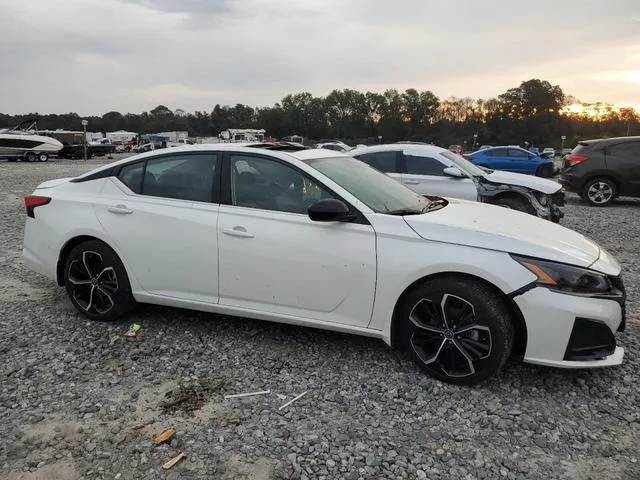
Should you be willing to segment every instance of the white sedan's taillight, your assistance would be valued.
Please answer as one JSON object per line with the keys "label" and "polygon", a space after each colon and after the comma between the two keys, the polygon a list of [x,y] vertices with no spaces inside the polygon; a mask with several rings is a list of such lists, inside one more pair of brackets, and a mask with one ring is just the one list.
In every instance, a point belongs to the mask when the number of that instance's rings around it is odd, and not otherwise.
{"label": "white sedan's taillight", "polygon": [[45,205],[51,202],[51,197],[37,196],[28,196],[24,198],[24,200],[28,216],[35,219],[34,213],[34,209],[39,206]]}

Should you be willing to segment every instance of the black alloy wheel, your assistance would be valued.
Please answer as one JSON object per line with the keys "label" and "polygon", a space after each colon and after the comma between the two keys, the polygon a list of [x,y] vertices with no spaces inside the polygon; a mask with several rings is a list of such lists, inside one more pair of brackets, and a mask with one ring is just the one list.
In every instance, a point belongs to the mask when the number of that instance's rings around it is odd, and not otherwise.
{"label": "black alloy wheel", "polygon": [[65,274],[65,286],[69,297],[74,305],[83,315],[96,320],[115,320],[134,308],[135,302],[131,293],[127,274],[122,263],[115,252],[104,243],[97,241],[89,241],[76,246],[67,257],[64,270]]}
{"label": "black alloy wheel", "polygon": [[461,277],[446,277],[427,281],[418,286],[406,297],[406,301],[400,310],[402,325],[400,339],[414,361],[431,375],[448,383],[471,385],[481,382],[496,374],[510,355],[514,333],[509,311],[503,299],[489,287],[481,283]]}

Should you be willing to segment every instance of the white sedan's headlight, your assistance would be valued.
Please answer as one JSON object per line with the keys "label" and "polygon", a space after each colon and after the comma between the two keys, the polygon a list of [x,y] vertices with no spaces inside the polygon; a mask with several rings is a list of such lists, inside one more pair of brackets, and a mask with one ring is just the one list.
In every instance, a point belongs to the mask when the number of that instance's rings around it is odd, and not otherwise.
{"label": "white sedan's headlight", "polygon": [[585,294],[591,294],[606,293],[611,291],[612,285],[608,277],[604,274],[583,268],[569,265],[514,255],[511,255],[513,259],[537,276],[536,283],[541,286],[566,293]]}

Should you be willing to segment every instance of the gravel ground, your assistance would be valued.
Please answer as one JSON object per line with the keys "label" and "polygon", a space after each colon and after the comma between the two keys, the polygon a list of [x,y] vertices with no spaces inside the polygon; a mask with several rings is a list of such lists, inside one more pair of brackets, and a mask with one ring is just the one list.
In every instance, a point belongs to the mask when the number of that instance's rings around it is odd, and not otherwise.
{"label": "gravel ground", "polygon": [[[328,332],[152,306],[141,306],[130,318],[111,324],[89,322],[75,313],[63,290],[23,268],[21,246],[25,216],[22,200],[41,180],[76,175],[102,162],[93,160],[32,164],[0,164],[0,443],[0,478],[21,479],[255,479],[306,478],[335,479],[382,478],[640,479],[640,341],[640,221],[640,201],[622,201],[607,209],[589,208],[570,196],[564,224],[596,239],[623,263],[629,295],[629,328],[619,341],[627,350],[626,362],[620,367],[597,371],[565,371],[508,363],[502,377],[475,388],[453,387],[428,378],[412,364],[377,340]],[[169,426],[178,430],[170,443],[155,447],[153,437]],[[223,394],[271,389],[271,395],[225,400]],[[188,457],[166,472],[160,466],[183,450]],[[123,337],[123,333],[134,319],[143,326],[136,338]],[[307,390],[307,395],[281,411],[282,404]],[[131,428],[137,423],[146,425],[137,431]]]}

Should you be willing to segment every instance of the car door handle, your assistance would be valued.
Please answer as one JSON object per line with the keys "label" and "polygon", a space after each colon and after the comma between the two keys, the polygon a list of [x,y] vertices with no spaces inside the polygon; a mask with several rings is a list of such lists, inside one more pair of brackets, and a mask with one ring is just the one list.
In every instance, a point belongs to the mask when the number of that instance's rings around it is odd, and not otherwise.
{"label": "car door handle", "polygon": [[247,238],[253,238],[254,236],[252,233],[248,232],[245,228],[240,226],[237,226],[233,228],[227,228],[223,229],[223,233],[227,235],[238,237]]}
{"label": "car door handle", "polygon": [[134,211],[130,209],[123,205],[116,205],[114,206],[110,206],[106,209],[110,212],[117,214],[130,214]]}
{"label": "car door handle", "polygon": [[418,180],[405,180],[404,183],[407,184],[417,184],[422,183]]}

